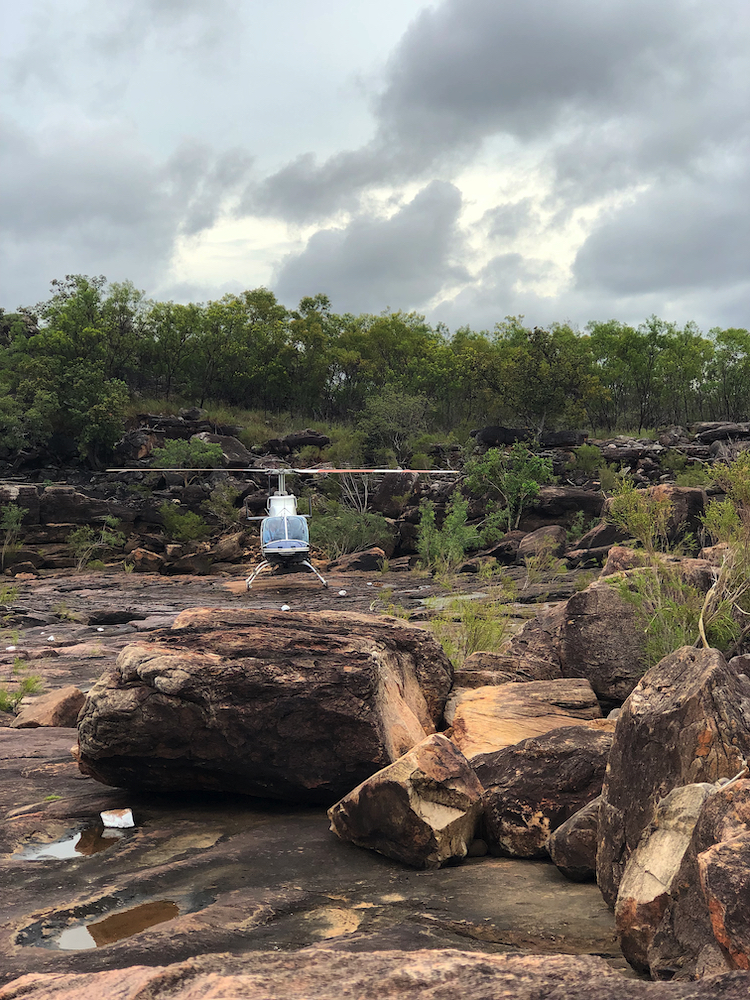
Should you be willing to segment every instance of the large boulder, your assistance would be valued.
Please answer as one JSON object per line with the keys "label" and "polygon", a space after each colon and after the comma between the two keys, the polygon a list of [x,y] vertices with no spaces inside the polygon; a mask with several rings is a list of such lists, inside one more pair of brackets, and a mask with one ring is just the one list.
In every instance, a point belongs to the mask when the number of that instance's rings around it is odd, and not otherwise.
{"label": "large boulder", "polygon": [[731,969],[750,969],[750,789],[750,780],[740,780],[718,789],[704,802],[677,873],[672,881],[670,897],[661,921],[653,930],[647,953],[649,971],[655,977],[695,978],[702,975],[719,973]]}
{"label": "large boulder", "polygon": [[169,965],[137,965],[94,972],[67,973],[34,971],[0,988],[0,1000],[173,1000],[340,1000],[345,997],[366,1000],[497,1000],[504,998],[519,1000],[641,1000],[747,1000],[750,973],[739,972],[700,982],[682,983],[650,983],[624,977],[601,957],[588,955],[495,953],[452,949],[372,950],[344,941],[294,950],[276,951],[244,951],[239,954],[204,954]]}
{"label": "large boulder", "polygon": [[507,670],[511,668],[529,680],[550,680],[562,677],[560,654],[560,634],[565,620],[567,608],[566,602],[541,609],[535,617],[526,622],[514,636],[503,650],[507,665]]}
{"label": "large boulder", "polygon": [[658,805],[653,823],[644,833],[642,840],[627,862],[620,885],[615,907],[615,918],[622,951],[629,963],[640,972],[649,972],[648,952],[655,932],[670,901],[670,894],[704,802],[716,789],[713,784],[701,783],[681,786],[672,790]]}
{"label": "large boulder", "polygon": [[464,858],[473,839],[481,807],[483,788],[462,753],[443,734],[434,734],[393,763],[366,780],[327,811],[332,830],[341,839],[375,851],[417,868],[436,868],[450,861]]}
{"label": "large boulder", "polygon": [[600,794],[608,755],[613,739],[613,725],[602,719],[598,724],[559,728],[492,754],[485,754],[473,759],[472,766],[486,791],[484,798],[484,837],[493,853],[521,857],[540,857],[546,854],[546,844],[551,833]]}
{"label": "large boulder", "polygon": [[584,590],[572,596],[567,603],[559,635],[559,655],[562,676],[587,678],[599,698],[612,702],[621,702],[628,696],[640,679],[646,667],[645,656],[646,637],[636,607],[621,594],[611,582],[597,580]]}
{"label": "large boulder", "polygon": [[596,877],[596,863],[598,819],[601,796],[599,795],[580,809],[550,834],[545,846],[555,866],[568,878],[573,881],[593,881]]}
{"label": "large boulder", "polygon": [[599,822],[597,881],[607,903],[614,905],[626,863],[655,817],[658,802],[676,786],[713,781],[736,775],[744,765],[744,759],[750,752],[750,679],[730,669],[719,650],[684,647],[669,655],[646,673],[624,705],[617,720],[615,736],[604,783]]}
{"label": "large boulder", "polygon": [[248,468],[253,466],[255,461],[254,457],[237,437],[203,431],[192,436],[190,440],[196,440],[208,444],[215,444],[221,446],[223,457],[223,466],[230,468]]}
{"label": "large boulder", "polygon": [[80,769],[106,784],[171,790],[216,789],[277,798],[330,803],[419,743],[439,723],[452,678],[452,668],[441,648],[426,631],[390,618],[342,612],[312,613],[197,609],[179,614],[171,629],[156,633],[155,641],[135,643],[123,649],[114,667],[90,691],[79,722]]}
{"label": "large boulder", "polygon": [[521,541],[517,553],[517,562],[524,564],[529,557],[538,557],[543,556],[558,558],[563,555],[567,541],[567,533],[563,525],[547,525],[526,534]]}
{"label": "large boulder", "polygon": [[591,687],[586,680],[561,679],[555,680],[494,685],[470,689],[454,689],[445,711],[446,720],[451,727],[451,737],[468,759],[496,751],[563,726],[579,725],[601,717],[601,710]]}

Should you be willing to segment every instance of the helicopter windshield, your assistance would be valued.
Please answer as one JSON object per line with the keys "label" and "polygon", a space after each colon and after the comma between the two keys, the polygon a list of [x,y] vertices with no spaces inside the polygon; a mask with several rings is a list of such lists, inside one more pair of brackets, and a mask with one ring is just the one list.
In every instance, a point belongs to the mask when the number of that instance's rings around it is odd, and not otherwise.
{"label": "helicopter windshield", "polygon": [[266,545],[274,542],[292,540],[307,544],[309,540],[309,533],[306,519],[298,515],[267,517],[262,524],[262,544]]}

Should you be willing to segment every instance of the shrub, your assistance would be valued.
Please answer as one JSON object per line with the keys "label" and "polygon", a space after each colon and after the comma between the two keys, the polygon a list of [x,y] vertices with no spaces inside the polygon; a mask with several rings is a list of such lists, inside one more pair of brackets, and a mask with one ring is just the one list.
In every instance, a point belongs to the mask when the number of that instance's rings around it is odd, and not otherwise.
{"label": "shrub", "polygon": [[312,544],[323,550],[329,559],[335,559],[345,554],[366,549],[375,546],[388,547],[393,537],[392,530],[383,515],[369,512],[357,512],[334,501],[328,501],[325,513],[316,516],[310,520],[310,536]]}
{"label": "shrub", "polygon": [[430,501],[424,501],[421,505],[421,517],[419,526],[417,547],[422,565],[426,568],[436,569],[440,572],[450,572],[456,569],[469,549],[478,547],[479,535],[476,528],[467,524],[468,502],[457,490],[449,500],[445,519],[442,528],[437,529],[434,504]]}
{"label": "shrub", "polygon": [[230,528],[236,525],[240,518],[240,509],[237,504],[241,493],[227,482],[221,482],[212,491],[209,498],[202,503],[202,508],[214,516],[223,528]]}
{"label": "shrub", "polygon": [[607,514],[607,519],[621,529],[628,532],[648,553],[653,554],[657,546],[664,550],[667,546],[667,524],[673,508],[671,500],[659,491],[658,487],[649,491],[636,488],[631,481],[621,480],[614,493]]}
{"label": "shrub", "polygon": [[602,457],[600,449],[596,445],[590,444],[583,444],[576,448],[574,452],[574,464],[576,468],[589,475],[595,473],[602,463]]}
{"label": "shrub", "polygon": [[[108,515],[104,520],[104,524],[98,530],[88,525],[77,528],[68,536],[67,543],[72,549],[76,560],[76,571],[80,572],[89,565],[95,552],[121,547],[125,540],[124,534],[117,529],[119,524],[117,518]],[[99,561],[101,568],[105,564]],[[95,569],[100,567],[90,566]]]}
{"label": "shrub", "polygon": [[152,464],[155,469],[184,469],[217,468],[223,463],[223,452],[220,445],[197,440],[170,439],[165,441],[164,446],[160,448],[155,448],[152,453]]}
{"label": "shrub", "polygon": [[3,532],[3,539],[2,550],[0,554],[0,568],[5,568],[6,557],[18,551],[20,534],[24,511],[16,503],[9,503],[3,507],[0,519],[0,528]]}
{"label": "shrub", "polygon": [[208,536],[212,530],[201,516],[189,510],[182,511],[178,505],[167,501],[159,507],[159,512],[162,516],[165,532],[170,539],[180,542],[186,542],[200,540]]}
{"label": "shrub", "polygon": [[13,690],[9,690],[6,685],[0,686],[0,711],[7,712],[15,712],[20,703],[27,695],[39,693],[42,689],[41,679],[38,675],[26,673],[27,667],[25,663],[20,657],[15,657],[11,675],[15,682]]}
{"label": "shrub", "polygon": [[552,460],[532,453],[523,443],[518,442],[507,451],[492,447],[482,458],[471,459],[466,466],[466,486],[473,495],[480,497],[487,496],[493,505],[493,509],[502,514],[504,523],[508,530],[517,528],[524,510],[539,493],[540,485],[553,481]]}
{"label": "shrub", "polygon": [[456,668],[460,668],[467,657],[476,651],[497,651],[508,637],[510,618],[506,604],[498,602],[483,602],[458,598],[450,603],[441,613],[430,621],[430,629]]}

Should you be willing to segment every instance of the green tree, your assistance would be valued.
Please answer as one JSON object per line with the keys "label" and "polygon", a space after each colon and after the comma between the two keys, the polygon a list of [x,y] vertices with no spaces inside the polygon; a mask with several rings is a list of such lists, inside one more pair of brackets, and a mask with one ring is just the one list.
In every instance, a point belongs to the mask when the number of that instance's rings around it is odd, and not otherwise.
{"label": "green tree", "polygon": [[366,434],[369,460],[371,460],[379,448],[392,450],[399,465],[407,465],[411,456],[410,443],[415,436],[426,428],[429,401],[423,396],[413,396],[402,393],[394,385],[385,385],[378,394],[367,398],[362,415],[357,422],[357,427]]}
{"label": "green tree", "polygon": [[524,444],[519,442],[506,451],[494,447],[479,458],[471,458],[465,468],[465,486],[473,496],[489,498],[490,512],[497,512],[508,530],[517,529],[524,509],[539,495],[540,486],[553,480],[552,461],[530,451]]}

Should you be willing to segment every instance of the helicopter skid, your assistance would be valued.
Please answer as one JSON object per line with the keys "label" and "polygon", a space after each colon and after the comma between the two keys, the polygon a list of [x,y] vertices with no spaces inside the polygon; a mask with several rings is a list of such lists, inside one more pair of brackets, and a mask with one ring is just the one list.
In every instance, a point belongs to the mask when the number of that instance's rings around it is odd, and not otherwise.
{"label": "helicopter skid", "polygon": [[301,565],[306,567],[313,572],[325,588],[328,588],[328,583],[316,568],[311,564],[309,560],[297,558],[291,561],[287,560],[263,560],[255,569],[246,582],[246,589],[250,590],[253,582],[262,570],[269,566],[279,566],[284,568]]}

